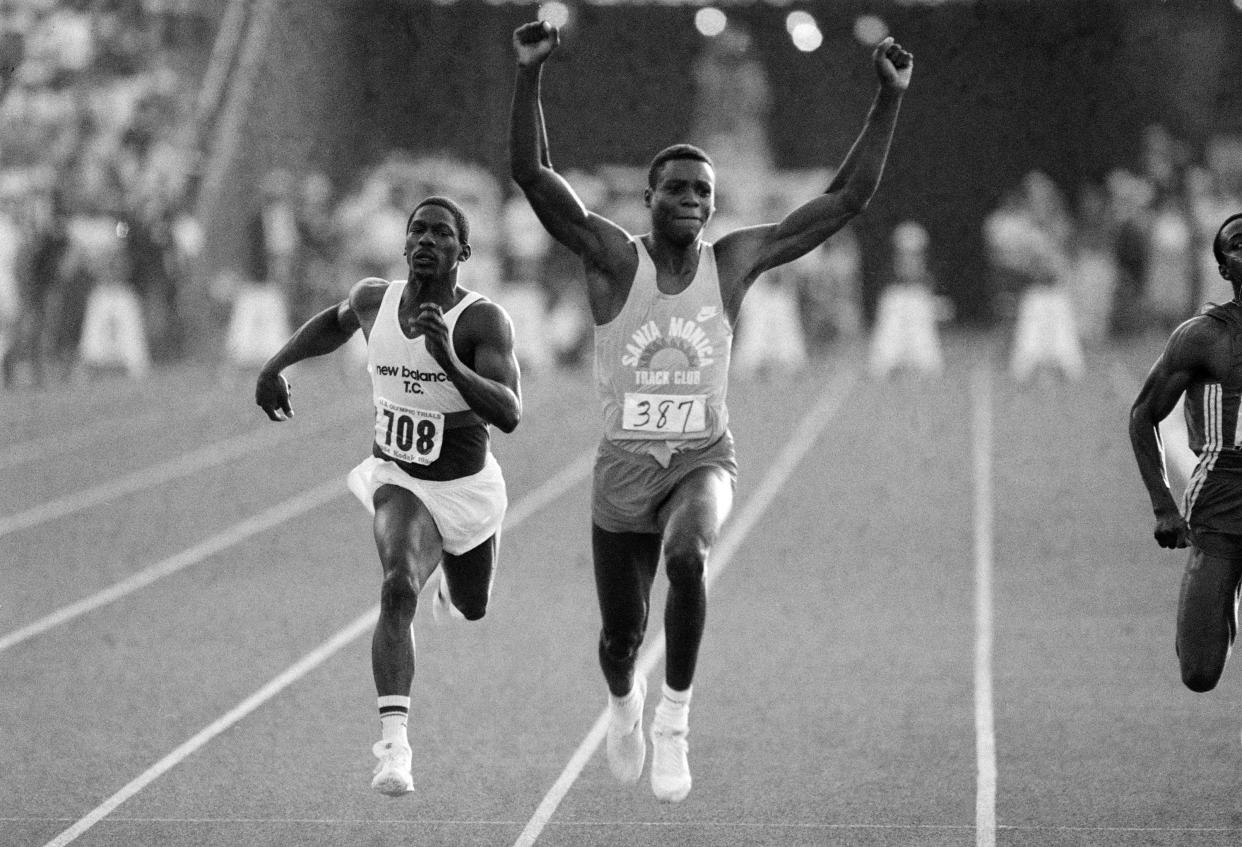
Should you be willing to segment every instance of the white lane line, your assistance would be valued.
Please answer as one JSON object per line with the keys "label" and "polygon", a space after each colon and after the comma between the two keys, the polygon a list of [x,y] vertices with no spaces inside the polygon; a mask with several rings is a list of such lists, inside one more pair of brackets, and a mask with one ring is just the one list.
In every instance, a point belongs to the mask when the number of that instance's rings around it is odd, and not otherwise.
{"label": "white lane line", "polygon": [[[794,471],[802,456],[813,446],[823,429],[836,414],[858,378],[857,373],[849,372],[837,376],[828,386],[818,403],[803,419],[754,493],[729,525],[711,556],[705,580],[708,589],[728,564],[736,551]],[[559,776],[541,802],[513,847],[529,847],[534,844],[568,792],[600,745],[606,733],[608,715],[606,707],[599,715]],[[638,657],[635,673],[645,678],[663,658],[666,635],[661,627],[656,637]]]}
{"label": "white lane line", "polygon": [[[65,847],[121,805],[225,731],[249,715],[283,690],[309,673],[350,642],[373,629],[379,610],[378,604],[371,608],[225,714],[165,756],[51,841],[44,847]],[[592,449],[514,506],[507,517],[505,529],[513,529],[537,510],[527,506],[527,499],[542,506],[551,502],[586,478],[591,468]]]}
{"label": "white lane line", "polygon": [[993,446],[991,376],[985,365],[974,370],[972,381],[972,428],[974,487],[974,578],[975,585],[974,608],[975,637],[974,654],[974,715],[976,746],[976,847],[993,847],[996,843],[996,801],[997,769],[993,703],[992,655],[993,651],[993,520],[992,457]]}
{"label": "white lane line", "polygon": [[322,484],[236,524],[192,546],[158,562],[94,594],[58,609],[0,638],[0,653],[16,645],[87,613],[127,596],[163,578],[204,560],[241,542],[330,501],[347,492],[342,474],[340,478]]}
{"label": "white lane line", "polygon": [[111,481],[0,518],[0,537],[70,515],[100,504],[211,468],[252,452],[273,447],[283,441],[305,437],[335,425],[345,418],[356,416],[356,402],[341,402],[330,408],[312,424],[305,426],[269,426],[214,443],[174,459],[135,472]]}
{"label": "white lane line", "polygon": [[248,715],[285,688],[311,671],[337,651],[372,627],[379,611],[377,606],[354,621],[211,724],[172,751],[93,810],[49,842],[45,847],[62,847],[75,840],[118,807],[217,736]]}
{"label": "white lane line", "polygon": [[[168,410],[159,410],[140,417],[118,418],[100,421],[65,432],[58,432],[12,444],[0,449],[0,469],[46,457],[51,452],[64,450],[66,445],[73,447],[94,446],[90,443],[109,436],[132,437],[136,431],[148,429],[168,420]],[[186,413],[196,416],[206,411],[210,406],[204,403]],[[214,402],[219,402],[219,398],[212,398]]]}

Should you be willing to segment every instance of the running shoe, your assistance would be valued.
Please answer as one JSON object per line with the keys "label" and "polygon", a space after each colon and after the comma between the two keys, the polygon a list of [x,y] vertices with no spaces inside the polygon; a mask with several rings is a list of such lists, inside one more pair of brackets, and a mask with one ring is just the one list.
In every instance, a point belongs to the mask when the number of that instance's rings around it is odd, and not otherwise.
{"label": "running shoe", "polygon": [[674,803],[682,801],[690,792],[692,784],[688,761],[687,729],[674,729],[653,724],[651,735],[653,750],[653,758],[650,779],[653,792],[657,798],[663,802]]}
{"label": "running shoe", "polygon": [[645,761],[646,749],[642,728],[642,719],[647,685],[645,677],[636,675],[631,695],[635,695],[637,705],[633,718],[628,720],[618,714],[609,704],[610,719],[606,737],[606,751],[608,763],[613,774],[619,781],[629,784],[635,783],[641,775]]}
{"label": "running shoe", "polygon": [[379,760],[374,772],[374,777],[371,784],[372,788],[387,796],[398,797],[414,790],[411,773],[412,765],[412,751],[408,744],[398,741],[379,741],[373,747],[373,753]]}

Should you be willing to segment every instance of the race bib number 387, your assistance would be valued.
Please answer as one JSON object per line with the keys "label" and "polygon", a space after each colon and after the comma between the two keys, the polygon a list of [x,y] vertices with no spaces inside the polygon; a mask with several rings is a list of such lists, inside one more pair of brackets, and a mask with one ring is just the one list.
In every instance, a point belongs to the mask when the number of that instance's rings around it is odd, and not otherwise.
{"label": "race bib number 387", "polygon": [[439,457],[443,441],[444,413],[404,407],[382,398],[376,398],[375,441],[383,453],[394,459],[424,465],[431,464]]}
{"label": "race bib number 387", "polygon": [[684,395],[625,393],[622,424],[624,430],[671,435],[696,434],[701,433],[706,429],[706,395]]}

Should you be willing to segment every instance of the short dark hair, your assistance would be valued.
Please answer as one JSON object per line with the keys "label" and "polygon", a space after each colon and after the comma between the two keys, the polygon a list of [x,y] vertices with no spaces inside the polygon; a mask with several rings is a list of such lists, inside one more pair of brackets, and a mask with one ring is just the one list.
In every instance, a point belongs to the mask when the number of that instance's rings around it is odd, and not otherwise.
{"label": "short dark hair", "polygon": [[714,164],[708,154],[700,148],[690,144],[682,143],[669,146],[657,153],[650,163],[648,174],[648,184],[651,189],[656,187],[658,174],[663,165],[669,161],[679,159],[689,159],[703,162],[710,166],[714,169]]}
{"label": "short dark hair", "polygon": [[469,222],[465,213],[458,204],[446,197],[440,196],[430,196],[418,203],[407,220],[406,227],[407,234],[418,210],[429,205],[439,206],[447,210],[453,215],[458,232],[458,239],[462,245],[469,244]]}
{"label": "short dark hair", "polygon": [[1217,261],[1218,265],[1224,265],[1225,261],[1222,249],[1220,245],[1220,237],[1226,226],[1236,220],[1242,218],[1242,212],[1232,214],[1224,220],[1218,229],[1212,243],[1213,253]]}

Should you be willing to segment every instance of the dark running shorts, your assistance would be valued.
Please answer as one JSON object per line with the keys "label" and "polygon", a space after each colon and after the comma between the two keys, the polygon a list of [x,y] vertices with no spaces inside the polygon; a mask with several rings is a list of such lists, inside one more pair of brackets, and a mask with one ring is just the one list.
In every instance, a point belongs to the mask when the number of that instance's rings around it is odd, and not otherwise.
{"label": "dark running shorts", "polygon": [[723,469],[735,486],[737,478],[737,466],[732,436],[727,430],[718,440],[704,448],[674,453],[667,468],[647,453],[635,453],[622,449],[606,439],[601,440],[595,460],[593,482],[592,521],[603,530],[616,533],[661,533],[658,511],[677,485],[687,474],[699,468],[712,467]]}
{"label": "dark running shorts", "polygon": [[1191,540],[1196,548],[1211,555],[1227,558],[1242,558],[1242,456],[1233,454],[1237,451],[1228,451],[1218,456],[1208,469],[1201,464],[1196,469],[1188,486],[1187,511]]}

